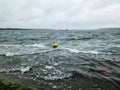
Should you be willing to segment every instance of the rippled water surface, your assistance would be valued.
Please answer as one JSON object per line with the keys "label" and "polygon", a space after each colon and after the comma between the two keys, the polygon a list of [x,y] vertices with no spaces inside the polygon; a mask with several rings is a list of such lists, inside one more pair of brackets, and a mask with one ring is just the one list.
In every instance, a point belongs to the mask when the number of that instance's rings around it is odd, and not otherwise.
{"label": "rippled water surface", "polygon": [[[26,78],[38,81],[44,80],[42,81],[52,87],[52,89],[59,90],[119,90],[120,88],[120,31],[119,29],[117,30],[102,30],[74,31],[76,30],[68,31],[44,30],[1,30],[0,33],[0,73],[4,72],[4,73],[20,75],[20,79]],[[58,43],[59,47],[54,49],[51,45],[54,43]]]}

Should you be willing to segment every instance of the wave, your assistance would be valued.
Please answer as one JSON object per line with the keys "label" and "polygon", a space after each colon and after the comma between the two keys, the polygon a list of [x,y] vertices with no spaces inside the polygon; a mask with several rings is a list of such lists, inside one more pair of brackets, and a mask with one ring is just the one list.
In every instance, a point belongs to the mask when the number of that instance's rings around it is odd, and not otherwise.
{"label": "wave", "polygon": [[0,54],[5,54],[7,56],[19,55],[30,54],[38,53],[52,51],[56,50],[60,50],[64,52],[69,51],[71,53],[84,53],[99,54],[112,54],[110,53],[115,54],[120,54],[119,52],[120,50],[119,51],[120,48],[118,47],[114,47],[102,50],[96,51],[98,50],[81,50],[74,48],[67,48],[67,45],[66,47],[64,46],[59,46],[58,48],[54,49],[48,45],[49,46],[41,45],[43,44],[38,44],[24,45],[14,45],[0,44]]}
{"label": "wave", "polygon": [[[114,76],[114,78],[110,76],[106,75],[108,74],[105,75],[105,72],[108,72],[103,70],[99,70],[97,71],[93,71],[95,72],[100,74],[100,75],[96,77],[97,76],[92,76],[81,73],[75,71],[71,72],[74,74],[71,76],[71,80],[75,80],[73,79],[78,80],[85,82],[84,81],[86,82],[84,83],[92,83],[93,87],[97,89],[94,90],[98,90],[98,88],[101,90],[119,90],[120,88],[120,80],[118,77],[117,80]],[[112,74],[114,73],[109,73]],[[110,88],[108,87],[111,86]]]}
{"label": "wave", "polygon": [[[50,70],[52,73],[45,72],[47,71],[44,69],[42,69],[43,74],[38,73],[32,74],[30,75],[35,76],[30,78],[34,78],[32,79],[37,78],[39,79],[40,78],[44,80],[50,81],[54,81],[63,80],[63,81],[70,80],[70,82],[74,82],[74,80],[80,83],[82,81],[84,81],[86,83],[94,83],[94,85],[97,84],[103,87],[106,87],[106,85],[110,86],[108,85],[117,86],[115,87],[120,88],[120,75],[119,73],[111,72],[103,70],[99,70],[91,69],[89,73],[85,73],[74,70],[75,71],[69,71],[65,72],[60,70],[55,69],[52,71],[51,71],[54,67],[51,68],[50,66],[46,66],[46,69]],[[20,74],[29,75],[27,73],[31,74],[29,73],[33,72],[31,68],[32,67],[21,67],[21,68],[10,70],[1,70],[0,72],[7,72],[9,74],[19,74],[19,77],[20,75],[22,79],[23,78],[25,77]],[[101,84],[101,82],[103,82],[104,80],[105,84]],[[88,74],[90,73],[92,72],[92,74]],[[117,89],[112,89],[115,90]],[[107,88],[109,88],[108,86]],[[27,76],[26,77],[27,79]]]}
{"label": "wave", "polygon": [[18,47],[25,46],[38,47],[45,47],[45,46],[41,44],[37,44],[27,45],[11,45],[7,44],[9,45],[5,44],[0,44],[0,47]]}
{"label": "wave", "polygon": [[15,40],[20,41],[25,41],[23,40],[28,41],[33,41],[46,40],[50,39],[50,37],[46,36],[36,36],[36,37],[29,35],[31,36],[25,37],[14,38]]}
{"label": "wave", "polygon": [[23,74],[27,72],[30,72],[31,69],[30,66],[26,66],[28,67],[22,67],[9,69],[1,69],[0,72],[1,72],[14,73],[14,74],[17,73],[22,73]]}
{"label": "wave", "polygon": [[[47,80],[57,80],[61,79],[61,80],[65,78],[69,78],[77,74],[74,72],[76,72],[83,75],[99,77],[101,78],[106,77],[111,79],[119,78],[119,67],[120,69],[119,62],[119,56],[113,55],[96,54],[96,51],[95,54],[90,52],[85,53],[77,51],[73,49],[65,48],[63,49],[57,48],[55,49],[50,49],[37,52],[30,53],[25,51],[25,54],[23,51],[17,55],[14,54],[13,56],[0,55],[0,67],[2,71],[0,72],[18,73],[24,74],[26,73],[30,73],[36,76],[37,77]],[[113,72],[110,75],[110,77],[103,75],[104,74],[108,75],[110,71],[110,73]],[[36,48],[36,44],[35,46],[31,45]],[[107,72],[102,72],[104,71],[109,71]],[[29,46],[27,47],[30,47],[29,49],[32,47]],[[19,50],[18,48],[17,50]]]}
{"label": "wave", "polygon": [[95,38],[87,37],[61,37],[63,38],[59,38],[57,39],[69,41],[74,40],[90,40]]}
{"label": "wave", "polygon": [[41,52],[45,50],[49,50],[49,47],[47,47],[41,44],[25,45],[11,45],[1,44],[0,47],[0,54],[5,54],[7,56],[20,55],[28,54],[32,54]]}
{"label": "wave", "polygon": [[69,50],[70,52],[77,53],[81,53],[79,52],[84,53],[90,53],[97,54],[101,52],[96,51],[91,51],[93,50],[89,51],[86,51],[80,50],[69,48],[64,48],[65,50]]}
{"label": "wave", "polygon": [[110,47],[104,50],[101,50],[101,52],[106,53],[113,54],[120,55],[120,46],[115,46],[117,47]]}

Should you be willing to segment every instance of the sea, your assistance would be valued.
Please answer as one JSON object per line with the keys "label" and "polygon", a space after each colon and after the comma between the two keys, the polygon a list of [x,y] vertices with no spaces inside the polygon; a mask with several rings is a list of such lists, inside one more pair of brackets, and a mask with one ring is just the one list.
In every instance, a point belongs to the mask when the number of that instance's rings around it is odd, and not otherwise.
{"label": "sea", "polygon": [[[15,75],[19,76],[19,80],[20,79],[26,80],[25,79],[33,81],[39,84],[37,85],[38,90],[120,90],[120,29],[109,29],[87,30],[60,30],[40,29],[36,30],[32,29],[28,30],[13,30],[9,29],[11,30],[0,30],[0,73],[4,73],[9,75]],[[60,45],[56,48],[52,48],[52,44],[56,43]]]}

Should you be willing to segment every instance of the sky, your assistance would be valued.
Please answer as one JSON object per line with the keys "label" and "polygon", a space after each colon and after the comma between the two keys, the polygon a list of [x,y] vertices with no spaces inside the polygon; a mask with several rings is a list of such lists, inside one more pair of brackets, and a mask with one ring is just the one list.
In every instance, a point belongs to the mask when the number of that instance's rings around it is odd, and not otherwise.
{"label": "sky", "polygon": [[41,28],[60,29],[67,29],[65,28],[72,29],[86,29],[99,28],[116,27],[120,27],[120,0],[0,0],[0,28],[12,27],[19,28]]}

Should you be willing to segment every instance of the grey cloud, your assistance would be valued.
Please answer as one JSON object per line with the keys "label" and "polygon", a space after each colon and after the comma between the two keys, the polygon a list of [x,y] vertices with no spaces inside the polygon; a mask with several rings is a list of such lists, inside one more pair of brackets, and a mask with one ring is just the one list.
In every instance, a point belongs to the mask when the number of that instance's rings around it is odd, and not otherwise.
{"label": "grey cloud", "polygon": [[120,16],[120,12],[119,14],[120,6],[120,0],[91,0],[93,1],[87,0],[1,0],[0,3],[0,27],[21,27],[30,28],[34,27],[35,28],[88,28],[107,27],[113,27],[120,26],[120,20],[119,22]]}

